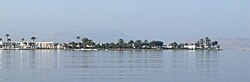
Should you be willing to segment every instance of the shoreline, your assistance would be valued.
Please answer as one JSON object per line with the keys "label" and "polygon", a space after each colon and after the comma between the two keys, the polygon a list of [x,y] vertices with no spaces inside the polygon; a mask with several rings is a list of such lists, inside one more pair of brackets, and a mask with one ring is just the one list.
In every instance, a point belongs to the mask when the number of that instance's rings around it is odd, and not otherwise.
{"label": "shoreline", "polygon": [[250,48],[241,48],[242,51],[250,51]]}
{"label": "shoreline", "polygon": [[5,51],[6,50],[6,51],[10,50],[17,51],[23,51],[21,50],[27,51],[42,50],[58,50],[73,51],[161,51],[165,50],[163,51],[168,50],[176,50],[174,51],[180,50],[185,51],[183,50],[190,51],[222,51],[223,49],[0,49],[1,50]]}

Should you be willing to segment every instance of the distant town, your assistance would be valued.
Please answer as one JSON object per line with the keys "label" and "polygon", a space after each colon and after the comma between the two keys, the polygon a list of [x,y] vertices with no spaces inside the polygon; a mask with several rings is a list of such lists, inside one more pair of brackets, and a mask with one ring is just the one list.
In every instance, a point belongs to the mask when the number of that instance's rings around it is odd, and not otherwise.
{"label": "distant town", "polygon": [[167,44],[162,41],[154,40],[150,41],[146,40],[130,40],[127,42],[126,43],[123,39],[119,39],[115,42],[107,43],[96,43],[92,40],[88,38],[81,38],[80,36],[76,36],[75,39],[78,41],[66,43],[45,42],[42,42],[36,41],[37,37],[32,37],[28,39],[33,41],[26,41],[26,39],[22,38],[21,38],[19,42],[12,42],[11,37],[10,39],[10,34],[5,34],[6,40],[5,40],[2,38],[0,38],[0,49],[3,50],[28,50],[47,49],[56,49],[75,50],[131,50],[150,49],[172,49],[195,50],[222,50],[220,47],[219,42],[217,41],[213,41],[208,37],[203,38],[205,39],[201,39],[196,42],[192,43],[181,43],[173,42],[169,44]]}

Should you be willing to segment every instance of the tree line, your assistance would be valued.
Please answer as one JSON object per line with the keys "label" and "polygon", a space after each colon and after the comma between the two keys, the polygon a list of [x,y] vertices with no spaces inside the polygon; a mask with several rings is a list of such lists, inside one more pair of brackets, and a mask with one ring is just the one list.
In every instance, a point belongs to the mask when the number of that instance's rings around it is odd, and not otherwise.
{"label": "tree line", "polygon": [[205,39],[201,39],[197,41],[194,43],[188,44],[190,43],[179,43],[179,44],[176,42],[170,43],[169,46],[170,46],[174,49],[185,49],[185,47],[183,46],[189,45],[193,45],[197,48],[195,49],[210,49],[215,48],[220,49],[220,46],[218,41],[212,41],[209,37],[205,37]]}
{"label": "tree line", "polygon": [[105,43],[96,43],[92,40],[88,38],[85,38],[87,37],[81,39],[80,35],[75,38],[79,41],[77,42],[71,42],[67,44],[68,43],[63,43],[64,47],[68,48],[79,49],[83,48],[90,49],[95,49],[93,48],[98,49],[147,49],[160,48],[162,47],[164,43],[161,41],[154,40],[149,42],[148,40],[130,40],[127,42],[123,40],[125,39],[119,39],[115,42]]}

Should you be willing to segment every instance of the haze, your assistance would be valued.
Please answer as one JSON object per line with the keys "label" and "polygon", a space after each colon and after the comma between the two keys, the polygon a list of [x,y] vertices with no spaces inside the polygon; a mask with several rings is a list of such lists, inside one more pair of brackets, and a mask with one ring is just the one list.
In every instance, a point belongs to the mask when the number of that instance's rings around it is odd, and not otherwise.
{"label": "haze", "polygon": [[21,38],[25,38],[29,41],[31,36],[36,36],[39,41],[54,41],[65,42],[74,41],[77,36],[88,37],[96,41],[115,41],[119,38],[123,38],[127,40],[134,39],[141,39],[171,41],[180,41],[195,38],[199,38],[207,36],[211,37],[232,38],[236,37],[241,38],[249,38],[250,34],[250,0],[0,0],[0,37],[4,39],[6,33],[10,34],[14,41],[20,41]]}

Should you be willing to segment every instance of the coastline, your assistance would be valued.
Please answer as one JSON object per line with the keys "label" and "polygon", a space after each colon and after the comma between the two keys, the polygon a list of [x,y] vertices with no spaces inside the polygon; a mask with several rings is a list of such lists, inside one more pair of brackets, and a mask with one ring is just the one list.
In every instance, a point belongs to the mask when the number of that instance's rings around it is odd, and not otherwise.
{"label": "coastline", "polygon": [[242,51],[250,51],[250,48],[241,48]]}
{"label": "coastline", "polygon": [[[16,51],[21,50],[19,51],[24,50],[30,50],[34,51],[35,50],[60,50],[75,51],[160,51],[169,50],[173,50],[177,51],[178,50],[183,50],[181,51],[185,50],[190,51],[190,50],[195,51],[221,51],[224,49],[0,49],[1,50],[18,50]],[[250,52],[250,49],[248,49],[249,50]]]}

